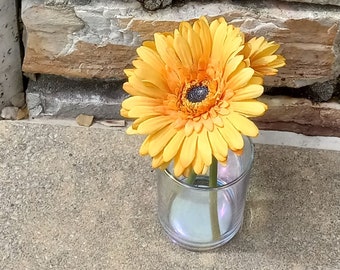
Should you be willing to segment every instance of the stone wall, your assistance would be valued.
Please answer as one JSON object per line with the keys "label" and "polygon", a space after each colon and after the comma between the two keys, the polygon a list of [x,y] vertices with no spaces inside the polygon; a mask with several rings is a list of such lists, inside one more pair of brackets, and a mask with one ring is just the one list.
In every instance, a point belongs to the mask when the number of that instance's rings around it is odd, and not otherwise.
{"label": "stone wall", "polygon": [[[25,57],[23,63],[23,71],[27,74],[50,74],[83,81],[92,80],[98,81],[125,80],[123,69],[129,67],[131,62],[136,56],[135,49],[145,40],[152,39],[155,32],[171,31],[178,26],[179,22],[185,20],[189,21],[205,14],[210,20],[223,15],[229,23],[240,27],[249,37],[262,35],[281,44],[280,52],[287,58],[287,66],[282,68],[277,76],[266,79],[265,84],[268,89],[279,89],[280,94],[306,98],[310,97],[315,101],[328,101],[337,94],[336,87],[340,72],[340,2],[336,0],[265,0],[261,1],[233,0],[218,1],[160,0],[153,1],[141,0],[22,0],[22,18],[24,25]],[[287,102],[278,102],[269,98],[270,109],[265,117],[258,120],[262,128],[295,131],[307,134],[340,135],[340,127],[333,125],[339,116],[339,99],[330,101],[328,106],[315,104],[307,100]],[[66,115],[60,110],[68,101],[57,91],[44,92],[38,81],[29,83],[27,99],[35,118],[41,115]],[[87,94],[94,107],[102,105],[98,101],[98,94]],[[51,104],[53,97],[47,95],[52,92],[56,100],[63,100],[64,104]],[[295,113],[279,118],[283,111],[287,112],[292,108]],[[101,113],[96,110],[96,118],[107,117],[108,113]],[[43,77],[42,85],[48,80],[55,77]],[[323,114],[322,118],[319,122],[314,116]],[[56,112],[46,107],[46,103],[50,105]],[[112,115],[117,116],[116,110]]]}
{"label": "stone wall", "polygon": [[136,57],[135,49],[145,40],[151,39],[155,32],[171,31],[183,20],[191,20],[205,14],[211,18],[223,16],[231,23],[238,26],[250,36],[255,36],[263,35],[270,40],[274,40],[282,44],[281,53],[287,58],[287,66],[281,70],[278,76],[267,79],[266,84],[272,86],[287,86],[297,88],[315,83],[334,79],[340,74],[339,53],[339,30],[340,8],[335,6],[324,6],[295,4],[279,1],[256,1],[256,4],[250,4],[246,1],[198,2],[188,2],[180,6],[174,6],[152,12],[144,10],[138,1],[134,0],[115,1],[101,0],[94,1],[36,0],[23,0],[22,18],[25,25],[27,35],[26,46],[26,53],[23,66],[24,71],[30,73],[44,73],[83,78],[124,79],[123,69],[129,66],[132,59]]}

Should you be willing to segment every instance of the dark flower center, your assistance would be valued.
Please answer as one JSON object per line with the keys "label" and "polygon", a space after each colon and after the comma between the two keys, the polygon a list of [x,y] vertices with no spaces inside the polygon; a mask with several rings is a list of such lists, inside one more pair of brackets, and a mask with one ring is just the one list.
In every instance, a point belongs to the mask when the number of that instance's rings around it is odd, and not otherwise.
{"label": "dark flower center", "polygon": [[203,101],[207,96],[209,92],[209,91],[208,87],[203,85],[204,86],[195,86],[190,89],[189,90],[186,95],[187,100],[188,100],[193,103],[197,103]]}

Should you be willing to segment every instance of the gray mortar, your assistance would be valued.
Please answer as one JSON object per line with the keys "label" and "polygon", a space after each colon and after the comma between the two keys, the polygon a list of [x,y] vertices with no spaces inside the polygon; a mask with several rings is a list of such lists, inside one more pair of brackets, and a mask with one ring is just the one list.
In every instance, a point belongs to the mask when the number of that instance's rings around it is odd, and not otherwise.
{"label": "gray mortar", "polygon": [[10,99],[17,94],[23,91],[22,75],[21,70],[20,41],[18,30],[18,26],[16,5],[16,1],[1,1],[0,6],[0,112],[5,107],[10,105]]}

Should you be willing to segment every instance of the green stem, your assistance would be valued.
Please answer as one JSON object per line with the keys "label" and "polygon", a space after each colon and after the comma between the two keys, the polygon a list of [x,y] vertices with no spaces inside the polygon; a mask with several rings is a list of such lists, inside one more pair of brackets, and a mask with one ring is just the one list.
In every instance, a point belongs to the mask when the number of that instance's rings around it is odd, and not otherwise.
{"label": "green stem", "polygon": [[188,178],[187,179],[187,184],[193,185],[195,182],[197,174],[195,173],[193,169],[192,169]]}
{"label": "green stem", "polygon": [[216,188],[217,186],[217,164],[218,164],[217,160],[213,155],[212,160],[212,162],[210,167],[209,178],[209,187],[212,188]]}
{"label": "green stem", "polygon": [[[210,218],[212,230],[212,234],[213,240],[217,240],[220,236],[220,230],[218,214],[218,209],[217,190],[213,190],[209,192],[210,200]],[[209,187],[212,188],[216,188],[217,186],[217,165],[218,163],[215,157],[212,157],[212,163],[210,167],[209,182]]]}

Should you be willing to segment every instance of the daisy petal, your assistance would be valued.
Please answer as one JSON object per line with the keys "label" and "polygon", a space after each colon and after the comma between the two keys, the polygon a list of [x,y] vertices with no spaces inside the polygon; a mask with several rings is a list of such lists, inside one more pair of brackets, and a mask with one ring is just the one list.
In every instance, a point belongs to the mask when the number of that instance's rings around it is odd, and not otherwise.
{"label": "daisy petal", "polygon": [[196,153],[193,163],[193,170],[194,170],[196,174],[202,174],[204,168],[204,164],[203,160],[201,156],[198,152],[198,147],[195,152]]}
{"label": "daisy petal", "polygon": [[227,117],[222,118],[224,124],[223,128],[218,128],[219,131],[222,136],[232,150],[238,150],[243,148],[244,144],[243,138],[242,137],[238,130],[231,124]]}
{"label": "daisy petal", "polygon": [[170,117],[166,116],[157,116],[159,117],[150,118],[139,124],[137,131],[141,134],[152,134],[164,128],[174,121]]}
{"label": "daisy petal", "polygon": [[145,155],[149,154],[149,148],[150,140],[150,136],[148,136],[144,141],[141,146],[139,150],[140,155],[144,156]]}
{"label": "daisy petal", "polygon": [[169,125],[150,136],[149,153],[152,157],[157,155],[161,152],[162,152],[164,148],[168,143],[174,136],[176,134],[177,130],[171,127],[173,126]]}
{"label": "daisy petal", "polygon": [[250,99],[256,98],[262,95],[264,90],[263,86],[261,85],[257,85],[251,84],[253,85],[248,85],[242,88],[235,91],[235,94],[230,100],[234,102],[236,101],[240,101]]}
{"label": "daisy petal", "polygon": [[182,165],[182,166],[187,167],[191,164],[195,156],[196,145],[197,141],[197,135],[198,134],[194,133],[190,136],[185,138],[183,142],[181,151],[180,156],[180,161]]}
{"label": "daisy petal", "polygon": [[178,56],[182,63],[185,67],[189,68],[192,66],[193,62],[191,52],[191,50],[187,41],[187,40],[184,39],[178,31],[175,31],[174,46],[174,48]]}
{"label": "daisy petal", "polygon": [[226,38],[227,30],[227,25],[224,21],[224,23],[219,24],[214,31],[215,31],[213,42],[213,45],[211,55],[211,59],[216,63],[220,61],[221,57],[221,51],[223,47],[224,42]]}
{"label": "daisy petal", "polygon": [[175,156],[174,161],[174,174],[177,178],[178,177],[183,174],[186,168],[181,164],[179,156],[180,154],[180,150],[179,153]]}
{"label": "daisy petal", "polygon": [[157,106],[162,104],[162,100],[157,99],[143,96],[133,96],[126,99],[122,102],[122,107],[127,110],[131,110],[134,106]]}
{"label": "daisy petal", "polygon": [[176,69],[181,66],[181,63],[174,50],[173,48],[169,46],[165,36],[161,35],[163,34],[156,33],[154,36],[155,40],[155,44],[158,52],[161,58],[166,65],[173,69]]}
{"label": "daisy petal", "polygon": [[128,93],[131,95],[136,96],[148,96],[152,98],[159,98],[164,99],[166,95],[166,91],[150,83],[144,82],[143,82],[134,75],[130,77],[129,76],[129,81],[123,84],[123,89]]}
{"label": "daisy petal", "polygon": [[157,52],[150,48],[145,46],[142,46],[136,49],[137,53],[140,57],[141,59],[154,68],[161,69],[161,71],[164,67],[164,63],[161,59],[157,53]]}
{"label": "daisy petal", "polygon": [[152,166],[153,168],[157,168],[163,165],[164,163],[162,153],[159,153],[159,154],[153,157],[152,162]]}
{"label": "daisy petal", "polygon": [[245,117],[237,113],[230,113],[227,117],[234,127],[238,130],[243,134],[247,136],[254,137],[256,137],[257,136],[259,131],[256,125],[251,121]]}
{"label": "daisy petal", "polygon": [[249,117],[255,117],[263,115],[264,113],[267,109],[267,105],[261,102],[254,100],[251,100],[249,101],[232,102],[230,106],[230,107],[233,111],[238,112],[245,115]]}
{"label": "daisy petal", "polygon": [[210,166],[212,161],[212,151],[208,137],[207,131],[203,129],[199,135],[197,143],[198,152],[200,152],[197,154],[200,154],[203,161],[206,166]]}
{"label": "daisy petal", "polygon": [[184,139],[185,137],[184,131],[183,130],[179,130],[169,142],[165,148],[164,149],[163,154],[163,158],[165,162],[167,162],[174,158],[176,154],[177,154],[181,147]]}
{"label": "daisy petal", "polygon": [[226,86],[228,88],[230,88],[236,90],[238,89],[246,86],[253,75],[254,74],[254,70],[251,68],[244,68],[234,76],[227,81]]}
{"label": "daisy petal", "polygon": [[193,28],[194,30],[198,35],[201,41],[202,47],[205,50],[203,50],[201,59],[204,60],[208,61],[209,58],[211,53],[212,44],[212,40],[210,31],[208,23],[205,18],[202,17],[197,21],[194,23]]}
{"label": "daisy petal", "polygon": [[213,154],[218,161],[223,162],[226,160],[228,152],[228,145],[221,135],[219,131],[217,129],[213,132],[208,132],[209,142],[210,140],[210,145],[212,146]]}
{"label": "daisy petal", "polygon": [[136,106],[138,107],[133,107],[132,109],[128,111],[128,116],[126,117],[132,118],[136,118],[151,115],[155,115],[155,109],[153,107],[147,106]]}

